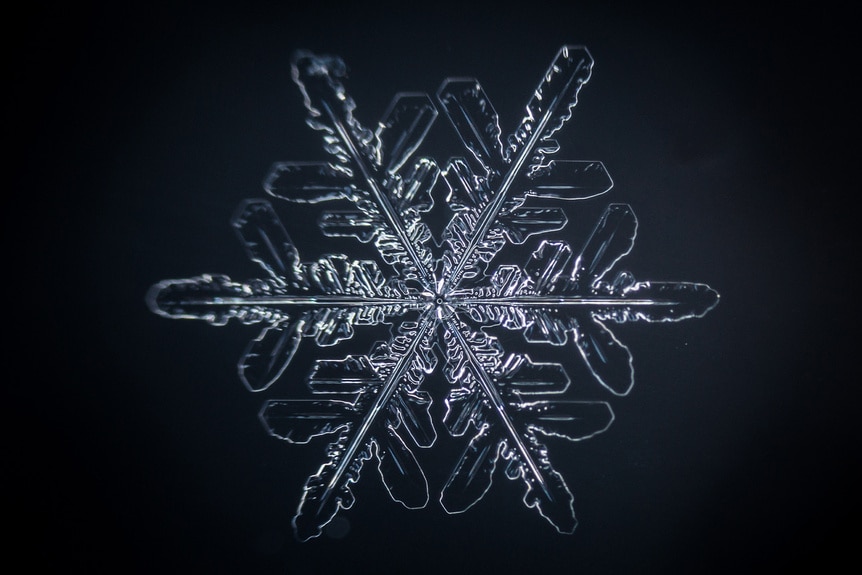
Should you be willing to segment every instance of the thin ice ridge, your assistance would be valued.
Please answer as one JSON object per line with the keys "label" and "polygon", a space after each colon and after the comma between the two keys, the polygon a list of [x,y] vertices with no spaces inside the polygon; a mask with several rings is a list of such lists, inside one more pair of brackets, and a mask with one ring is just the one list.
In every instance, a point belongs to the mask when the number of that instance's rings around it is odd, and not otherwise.
{"label": "thin ice ridge", "polygon": [[[524,266],[490,265],[507,246],[563,229],[568,220],[560,206],[534,207],[527,199],[584,200],[604,194],[614,185],[601,162],[558,160],[555,134],[571,119],[580,89],[590,78],[593,60],[586,48],[568,45],[558,52],[527,103],[525,116],[513,133],[504,139],[496,111],[476,79],[448,78],[436,94],[437,105],[425,94],[399,93],[373,132],[354,118],[355,103],[344,88],[345,65],[340,59],[299,52],[293,57],[292,75],[304,98],[308,125],[322,135],[329,163],[276,163],[263,186],[277,200],[325,205],[335,199],[352,203],[351,210],[323,210],[318,224],[322,234],[374,244],[381,262],[333,254],[308,263],[303,260],[272,206],[267,200],[245,200],[231,222],[251,259],[262,267],[263,277],[240,283],[216,274],[154,284],[146,298],[153,311],[166,317],[202,319],[216,326],[232,320],[263,326],[238,363],[239,377],[250,391],[261,392],[280,380],[302,340],[312,338],[321,349],[351,338],[356,327],[393,324],[391,339],[374,344],[368,354],[317,360],[306,381],[314,399],[268,399],[259,415],[269,434],[291,443],[306,443],[319,436],[328,436],[324,463],[307,479],[293,524],[299,540],[315,538],[340,510],[351,508],[364,463],[373,459],[390,497],[409,508],[423,508],[431,498],[428,482],[416,453],[435,444],[438,431],[430,411],[432,397],[423,389],[430,376],[441,373],[449,385],[442,424],[451,437],[462,438],[465,448],[440,492],[439,501],[448,513],[461,513],[479,501],[490,488],[498,465],[508,479],[524,482],[523,504],[535,509],[563,534],[577,528],[571,491],[551,463],[543,437],[585,440],[608,429],[614,418],[609,402],[573,397],[564,364],[534,361],[528,354],[507,352],[485,327],[520,331],[528,344],[574,345],[601,390],[624,397],[633,387],[632,356],[608,325],[633,321],[664,322],[703,316],[718,303],[718,293],[702,283],[636,281],[629,272],[614,269],[635,243],[637,221],[629,205],[610,204],[579,252],[562,240],[542,239]],[[416,155],[440,108],[464,145],[463,156],[449,160],[442,170],[434,159]],[[432,208],[435,187],[444,191],[452,216],[437,243],[422,216]]]}

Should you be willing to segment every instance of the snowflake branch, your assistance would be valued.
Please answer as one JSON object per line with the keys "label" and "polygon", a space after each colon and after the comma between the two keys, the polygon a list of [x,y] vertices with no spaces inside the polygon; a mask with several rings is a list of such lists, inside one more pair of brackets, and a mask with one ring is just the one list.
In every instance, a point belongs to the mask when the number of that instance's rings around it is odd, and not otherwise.
{"label": "snowflake branch", "polygon": [[383,384],[372,405],[368,410],[345,451],[340,463],[327,486],[327,490],[323,496],[324,501],[328,497],[332,490],[338,483],[342,474],[352,459],[371,426],[384,406],[388,403],[414,358],[418,346],[434,322],[427,321],[431,314],[430,310],[424,313],[419,320],[420,328],[410,346],[401,357],[392,372]]}
{"label": "snowflake branch", "polygon": [[476,356],[451,315],[442,321],[451,335],[452,334],[467,358],[474,374],[484,394],[491,405],[496,416],[505,429],[515,448],[522,460],[526,464],[546,495],[550,496],[546,482],[539,470],[528,449],[515,428],[514,424],[508,414],[505,403],[479,360]]}
{"label": "snowflake branch", "polygon": [[[513,151],[517,150],[517,155],[508,168],[494,194],[493,200],[485,205],[479,216],[468,244],[454,268],[444,281],[444,292],[459,286],[465,268],[474,252],[486,237],[505,204],[511,187],[518,176],[522,175],[524,166],[530,161],[535,162],[534,154],[540,141],[547,141],[571,115],[571,109],[576,103],[580,87],[588,81],[593,63],[591,56],[585,49],[569,52],[568,48],[562,48],[528,106],[528,117],[520,128],[518,135],[527,134],[527,139],[520,146],[512,142]],[[562,70],[565,74],[562,86],[555,85]],[[542,160],[545,153],[540,153]]]}
{"label": "snowflake branch", "polygon": [[[370,432],[402,383],[414,364],[421,355],[418,351],[435,323],[431,318],[433,311],[428,310],[419,317],[417,333],[411,335],[410,343],[402,352],[386,378],[380,385],[372,402],[353,431],[344,431],[330,448],[331,461],[323,466],[318,473],[310,478],[293,523],[299,537],[306,540],[319,535],[320,528],[333,518],[339,507],[349,507],[351,502],[345,504],[337,499],[332,503],[332,498],[338,493],[344,493],[344,484],[356,481],[363,461],[371,457],[370,442],[377,442],[377,453],[382,465],[385,458],[387,465],[398,465],[393,442],[381,447],[378,439],[370,436]],[[311,501],[315,505],[309,513],[306,507]],[[388,425],[387,429],[390,434],[394,433],[394,427]],[[403,440],[399,436],[394,445],[402,444]],[[331,465],[337,458],[337,464]]]}
{"label": "snowflake branch", "polygon": [[387,222],[398,238],[403,248],[407,253],[413,264],[420,274],[426,288],[434,285],[435,281],[419,256],[413,243],[410,238],[400,217],[387,196],[381,189],[377,182],[372,169],[363,159],[350,135],[327,102],[322,102],[323,107],[337,131],[351,158],[371,191],[372,196],[380,208]]}

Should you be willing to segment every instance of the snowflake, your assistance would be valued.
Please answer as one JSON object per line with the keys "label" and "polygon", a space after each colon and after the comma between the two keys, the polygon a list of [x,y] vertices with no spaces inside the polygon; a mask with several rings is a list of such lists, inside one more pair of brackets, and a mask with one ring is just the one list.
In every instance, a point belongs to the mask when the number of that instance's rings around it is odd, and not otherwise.
{"label": "snowflake", "polygon": [[[507,353],[488,328],[521,332],[528,344],[574,345],[595,381],[615,396],[627,395],[633,384],[632,355],[607,326],[612,323],[676,321],[704,315],[718,303],[718,293],[703,284],[636,281],[629,272],[612,270],[634,245],[637,221],[629,205],[610,204],[579,253],[562,240],[542,240],[523,266],[491,264],[505,247],[562,229],[568,219],[560,207],[534,207],[527,199],[582,200],[606,193],[613,184],[601,162],[552,160],[560,148],[553,136],[570,120],[579,91],[590,78],[593,60],[584,47],[562,47],[527,104],[525,118],[504,141],[496,111],[476,79],[446,79],[435,97],[463,143],[464,157],[450,160],[441,171],[434,159],[415,156],[439,111],[426,94],[398,94],[374,132],[363,127],[354,116],[355,104],[344,88],[345,65],[340,59],[301,52],[292,59],[293,78],[303,94],[309,126],[322,134],[329,163],[277,163],[263,185],[271,197],[303,204],[350,203],[353,209],[323,211],[318,224],[323,235],[372,243],[382,263],[335,254],[304,262],[269,201],[244,201],[232,223],[251,258],[265,275],[243,283],[218,274],[159,282],[147,297],[152,310],[165,317],[202,319],[216,326],[232,320],[264,326],[239,360],[239,377],[251,391],[264,391],[282,376],[304,338],[324,348],[351,338],[358,327],[393,324],[390,340],[374,344],[367,354],[316,360],[306,381],[313,399],[266,400],[259,416],[271,435],[291,443],[306,443],[319,436],[329,436],[324,463],[307,479],[293,524],[300,540],[316,537],[341,509],[350,509],[364,463],[373,459],[390,497],[409,508],[423,508],[430,499],[428,482],[416,454],[435,445],[437,431],[426,386],[430,375],[441,373],[448,385],[442,427],[465,446],[440,494],[440,503],[449,514],[466,511],[489,491],[498,464],[509,479],[524,482],[523,503],[539,512],[560,532],[571,533],[577,525],[571,491],[552,465],[543,437],[583,440],[606,430],[614,419],[609,403],[568,398],[569,376],[562,364],[536,362],[523,353]],[[432,191],[442,184],[451,216],[437,244],[424,218],[433,205]]]}

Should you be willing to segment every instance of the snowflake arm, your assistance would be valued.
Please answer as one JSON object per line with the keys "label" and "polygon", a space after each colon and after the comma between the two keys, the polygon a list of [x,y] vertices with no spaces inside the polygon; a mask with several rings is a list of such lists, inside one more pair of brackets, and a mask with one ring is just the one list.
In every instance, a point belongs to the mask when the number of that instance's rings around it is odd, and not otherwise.
{"label": "snowflake arm", "polygon": [[561,241],[543,241],[522,269],[516,266],[500,266],[491,277],[490,286],[453,295],[451,304],[467,313],[475,320],[486,323],[498,321],[503,327],[522,331],[526,340],[532,343],[566,344],[570,334],[582,357],[598,382],[616,395],[626,395],[634,383],[634,374],[631,354],[605,324],[609,321],[620,323],[631,321],[668,322],[703,316],[718,303],[718,294],[707,285],[687,282],[636,282],[630,273],[621,270],[610,281],[607,277],[618,261],[630,252],[636,238],[637,220],[629,205],[610,204],[578,256],[574,258],[568,243]]}
{"label": "snowflake arm", "polygon": [[424,507],[429,499],[427,480],[413,453],[404,440],[411,439],[417,445],[428,448],[437,438],[429,414],[430,398],[418,389],[427,374],[436,367],[436,356],[430,351],[434,325],[426,310],[417,323],[402,322],[401,334],[386,344],[377,345],[371,356],[349,357],[342,361],[319,361],[309,378],[309,385],[314,393],[326,396],[355,393],[357,398],[351,402],[337,399],[268,401],[259,415],[270,434],[293,443],[305,443],[315,436],[337,433],[337,439],[327,447],[328,460],[308,480],[293,523],[297,535],[302,541],[316,537],[338,511],[352,507],[354,498],[350,485],[358,481],[364,461],[376,456],[381,477],[392,498],[410,508]]}
{"label": "snowflake arm", "polygon": [[398,280],[386,281],[374,262],[353,260],[341,255],[330,255],[308,263],[301,262],[295,246],[268,201],[244,201],[231,222],[251,259],[260,265],[267,277],[240,283],[221,275],[205,275],[194,278],[163,281],[153,286],[146,299],[152,311],[167,317],[202,319],[214,325],[223,325],[233,318],[247,324],[265,323],[258,337],[251,341],[238,365],[240,378],[251,391],[261,391],[273,384],[288,366],[303,337],[313,337],[318,346],[330,346],[353,336],[355,325],[374,325],[410,309],[421,309],[425,304]]}
{"label": "snowflake arm", "polygon": [[[570,119],[581,87],[589,80],[594,60],[584,47],[563,47],[555,57],[527,105],[526,116],[514,134],[509,137],[506,149],[502,147],[497,114],[478,82],[471,79],[455,79],[444,82],[437,94],[441,105],[479,169],[477,174],[465,160],[453,160],[443,174],[451,190],[450,201],[462,208],[447,228],[444,237],[450,248],[444,256],[444,291],[457,288],[463,280],[478,277],[487,263],[505,245],[505,237],[513,238],[507,220],[514,220],[516,229],[520,218],[531,219],[530,211],[523,211],[522,204],[528,196],[582,199],[606,193],[613,185],[600,162],[552,162],[545,159],[559,149],[553,135]],[[544,228],[534,226],[533,233],[543,233],[561,228],[565,221],[558,218]]]}
{"label": "snowflake arm", "polygon": [[373,241],[384,261],[394,267],[404,279],[417,278],[427,289],[434,284],[432,254],[426,245],[431,236],[426,224],[421,221],[421,213],[431,208],[430,190],[436,181],[439,170],[433,161],[424,158],[410,165],[409,159],[421,143],[437,115],[434,105],[426,95],[404,93],[396,96],[374,133],[364,128],[354,116],[355,104],[342,83],[346,68],[341,59],[300,52],[294,56],[292,70],[294,80],[301,90],[309,114],[308,125],[323,134],[325,150],[334,158],[332,164],[284,163],[276,164],[265,183],[265,188],[270,195],[293,201],[313,203],[345,198],[358,208],[349,212],[325,212],[320,220],[324,234],[335,236],[352,236],[364,242]]}
{"label": "snowflake arm", "polygon": [[576,441],[600,433],[610,426],[614,415],[606,402],[539,400],[534,398],[562,394],[569,385],[569,379],[561,364],[535,364],[526,356],[515,354],[506,355],[495,339],[484,332],[472,330],[452,314],[444,319],[447,360],[446,375],[452,387],[446,402],[447,410],[444,422],[453,436],[463,436],[470,425],[476,430],[454,468],[441,494],[441,504],[450,513],[463,512],[481,499],[490,487],[499,458],[507,462],[505,473],[510,480],[521,479],[525,484],[524,504],[535,509],[561,532],[570,534],[577,525],[573,505],[573,497],[561,475],[551,465],[546,447],[539,441],[538,433]]}

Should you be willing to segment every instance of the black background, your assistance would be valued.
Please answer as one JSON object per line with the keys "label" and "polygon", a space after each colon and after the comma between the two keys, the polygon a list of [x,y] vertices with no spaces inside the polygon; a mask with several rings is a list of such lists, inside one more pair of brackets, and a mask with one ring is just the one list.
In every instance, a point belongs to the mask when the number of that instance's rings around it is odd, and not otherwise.
{"label": "black background", "polygon": [[[12,511],[13,547],[33,565],[116,573],[576,572],[580,573],[741,572],[796,565],[823,570],[852,554],[859,532],[857,398],[854,271],[858,113],[851,111],[854,66],[844,10],[822,3],[808,13],[689,6],[596,8],[577,4],[469,7],[452,3],[358,9],[320,3],[316,7],[196,5],[119,7],[87,2],[43,6],[9,25],[19,32],[6,54],[11,181],[5,220],[7,301],[13,325],[7,346],[7,505]],[[520,486],[498,477],[486,499],[463,515],[447,516],[435,501],[419,512],[392,504],[370,466],[356,488],[357,504],[344,514],[348,535],[296,543],[289,527],[305,478],[321,463],[323,443],[287,447],[267,435],[255,417],[263,397],[246,392],[235,375],[236,361],[255,329],[166,320],[148,312],[143,299],[151,283],[216,271],[240,280],[257,275],[227,223],[241,199],[262,196],[260,183],[273,161],[325,159],[288,71],[291,53],[299,47],[344,57],[359,119],[372,127],[397,91],[434,92],[446,76],[477,76],[494,103],[507,133],[520,120],[523,104],[562,44],[586,44],[597,63],[572,120],[561,134],[561,158],[603,160],[616,185],[607,196],[565,208],[571,222],[562,235],[578,246],[608,202],[629,202],[641,221],[636,247],[622,264],[640,279],[705,281],[721,293],[721,304],[701,320],[665,325],[625,325],[615,330],[635,356],[636,384],[630,396],[612,400],[617,419],[608,432],[582,444],[549,443],[552,459],[574,493],[580,527],[565,537],[520,503]],[[356,245],[321,241],[310,214],[279,203],[278,210],[306,260]],[[427,458],[432,489],[441,485],[458,449],[441,438],[441,449]],[[298,386],[317,351],[308,341],[286,377]],[[458,150],[442,117],[429,136],[428,149]],[[361,334],[346,347],[323,351],[331,358],[366,350],[376,334]],[[570,361],[573,380],[583,368]]]}

